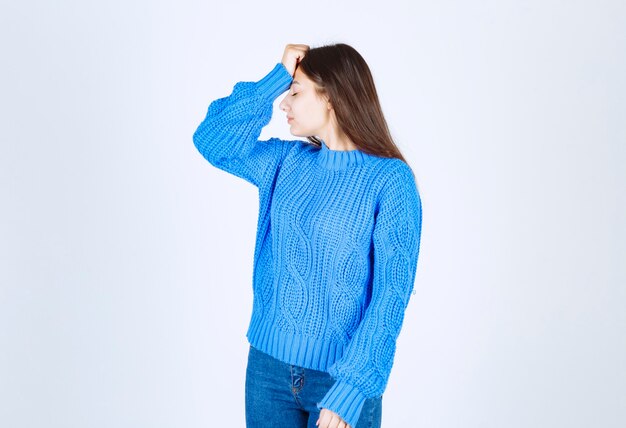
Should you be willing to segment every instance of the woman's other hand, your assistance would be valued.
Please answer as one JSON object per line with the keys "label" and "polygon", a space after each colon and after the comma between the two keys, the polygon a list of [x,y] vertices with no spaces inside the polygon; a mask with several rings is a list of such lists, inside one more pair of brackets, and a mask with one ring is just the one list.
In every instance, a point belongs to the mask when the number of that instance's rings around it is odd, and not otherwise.
{"label": "woman's other hand", "polygon": [[316,424],[320,428],[351,428],[340,416],[328,409],[322,408],[321,412]]}
{"label": "woman's other hand", "polygon": [[298,62],[301,61],[309,49],[309,45],[299,44],[287,44],[284,51],[283,57],[281,61],[292,77],[294,75]]}

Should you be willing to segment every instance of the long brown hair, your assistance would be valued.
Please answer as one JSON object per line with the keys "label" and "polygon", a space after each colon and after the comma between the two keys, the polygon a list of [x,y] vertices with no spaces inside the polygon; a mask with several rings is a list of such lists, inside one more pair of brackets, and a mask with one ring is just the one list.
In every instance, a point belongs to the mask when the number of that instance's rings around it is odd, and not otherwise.
{"label": "long brown hair", "polygon": [[[297,66],[304,74],[316,84],[316,92],[318,96],[328,98],[335,111],[336,120],[341,131],[356,145],[358,149],[366,153],[387,158],[398,158],[408,164],[406,160],[394,142],[383,114],[373,79],[369,68],[363,57],[352,47],[343,43],[338,43],[309,49]],[[316,136],[307,136],[308,142],[321,147],[321,142]]]}

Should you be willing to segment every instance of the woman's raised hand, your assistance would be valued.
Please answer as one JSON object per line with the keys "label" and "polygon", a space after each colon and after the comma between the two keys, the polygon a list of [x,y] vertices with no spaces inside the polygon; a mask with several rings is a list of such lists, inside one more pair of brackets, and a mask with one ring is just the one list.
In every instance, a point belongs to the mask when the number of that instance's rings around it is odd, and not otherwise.
{"label": "woman's raised hand", "polygon": [[300,44],[287,44],[285,48],[282,60],[282,63],[290,74],[293,76],[295,72],[298,62],[302,60],[308,51],[310,47],[308,45]]}

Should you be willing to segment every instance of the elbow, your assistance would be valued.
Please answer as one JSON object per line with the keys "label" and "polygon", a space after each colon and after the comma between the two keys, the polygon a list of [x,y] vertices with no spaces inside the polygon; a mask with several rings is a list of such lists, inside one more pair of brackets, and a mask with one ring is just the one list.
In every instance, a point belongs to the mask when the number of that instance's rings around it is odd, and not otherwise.
{"label": "elbow", "polygon": [[219,144],[218,139],[214,133],[206,130],[206,128],[201,125],[193,134],[193,141],[194,145],[203,158],[212,165],[222,170],[227,163],[228,159],[221,145]]}
{"label": "elbow", "polygon": [[194,145],[198,151],[206,160],[212,164],[216,164],[214,153],[210,150],[211,146],[210,142],[211,138],[206,132],[203,132],[203,128],[201,124],[194,133],[192,138]]}
{"label": "elbow", "polygon": [[202,144],[202,140],[200,134],[200,128],[201,127],[197,128],[192,137],[194,145],[198,151],[200,151],[202,154],[202,149],[203,145]]}

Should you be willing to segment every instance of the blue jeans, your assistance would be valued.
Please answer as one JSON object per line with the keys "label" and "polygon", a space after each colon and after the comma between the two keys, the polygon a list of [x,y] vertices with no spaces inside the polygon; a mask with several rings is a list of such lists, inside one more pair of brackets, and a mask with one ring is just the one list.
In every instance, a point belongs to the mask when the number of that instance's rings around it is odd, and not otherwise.
{"label": "blue jeans", "polygon": [[[302,368],[282,362],[269,355],[250,346],[246,375],[245,392],[246,424],[247,428],[273,428],[277,427],[300,428],[315,428],[320,412],[316,405],[336,381],[326,372]],[[380,428],[382,416],[382,397],[367,399],[362,409],[357,425],[351,428]]]}

